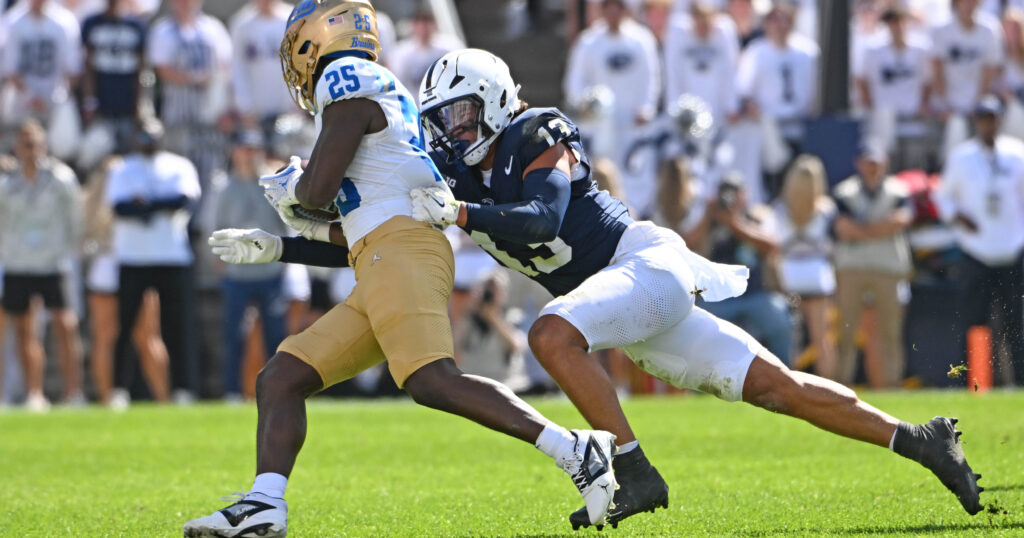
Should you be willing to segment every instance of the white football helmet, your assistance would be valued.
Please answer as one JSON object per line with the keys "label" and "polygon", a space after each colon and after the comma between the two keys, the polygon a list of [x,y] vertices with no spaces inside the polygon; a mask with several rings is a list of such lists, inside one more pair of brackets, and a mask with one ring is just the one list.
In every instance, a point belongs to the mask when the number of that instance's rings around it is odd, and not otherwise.
{"label": "white football helmet", "polygon": [[478,164],[487,153],[490,146],[507,126],[520,106],[518,95],[520,87],[513,82],[508,66],[497,56],[481,49],[463,49],[446,54],[431,65],[420,86],[421,121],[431,147],[446,153],[450,162],[460,160],[469,167]]}

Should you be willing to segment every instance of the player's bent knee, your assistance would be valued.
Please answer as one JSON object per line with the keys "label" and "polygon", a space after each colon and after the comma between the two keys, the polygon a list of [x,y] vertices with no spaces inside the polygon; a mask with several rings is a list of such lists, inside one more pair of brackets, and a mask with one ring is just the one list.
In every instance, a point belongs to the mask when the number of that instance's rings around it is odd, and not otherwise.
{"label": "player's bent knee", "polygon": [[410,375],[405,382],[404,389],[417,404],[434,409],[449,410],[454,404],[447,389],[454,379],[462,375],[462,371],[457,367],[452,359],[441,359],[425,364]]}
{"label": "player's bent knee", "polygon": [[323,387],[323,382],[318,372],[311,366],[291,354],[284,352],[277,352],[267,363],[259,373],[256,380],[256,393],[258,398],[279,395],[290,395],[299,394],[306,398],[319,390]]}
{"label": "player's bent knee", "polygon": [[794,399],[799,397],[800,384],[792,371],[774,357],[768,358],[756,355],[751,364],[743,387],[743,401],[773,412],[788,414],[794,403]]}
{"label": "player's bent knee", "polygon": [[538,318],[531,327],[528,334],[528,342],[531,350],[537,359],[545,366],[549,366],[548,362],[552,361],[563,355],[561,351],[570,346],[582,347],[584,349],[588,348],[585,338],[574,326],[564,319],[553,314],[549,314]]}

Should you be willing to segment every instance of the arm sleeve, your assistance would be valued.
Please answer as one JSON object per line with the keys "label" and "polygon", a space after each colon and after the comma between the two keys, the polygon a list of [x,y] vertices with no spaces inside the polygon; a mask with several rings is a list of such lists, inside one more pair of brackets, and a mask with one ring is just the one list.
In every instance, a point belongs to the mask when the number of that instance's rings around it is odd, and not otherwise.
{"label": "arm sleeve", "polygon": [[570,200],[571,192],[570,179],[563,171],[552,168],[534,170],[524,177],[522,193],[523,201],[493,206],[483,206],[476,204],[467,204],[467,220],[465,228],[469,232],[480,231],[494,238],[520,244],[540,243],[553,240],[557,235]]}
{"label": "arm sleeve", "polygon": [[282,253],[279,261],[285,263],[293,263],[311,266],[332,267],[348,267],[348,248],[330,243],[312,240],[302,237],[282,237]]}

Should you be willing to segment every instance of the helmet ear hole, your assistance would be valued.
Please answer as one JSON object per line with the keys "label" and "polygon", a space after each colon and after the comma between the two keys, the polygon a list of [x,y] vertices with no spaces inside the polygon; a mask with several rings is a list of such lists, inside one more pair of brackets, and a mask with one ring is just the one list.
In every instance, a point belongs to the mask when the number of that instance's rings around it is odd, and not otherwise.
{"label": "helmet ear hole", "polygon": [[507,102],[507,90],[503,90],[499,101],[499,105],[502,109],[506,106]]}
{"label": "helmet ear hole", "polygon": [[306,40],[299,49],[298,54],[303,55],[307,53],[311,45],[311,41],[310,40]]}

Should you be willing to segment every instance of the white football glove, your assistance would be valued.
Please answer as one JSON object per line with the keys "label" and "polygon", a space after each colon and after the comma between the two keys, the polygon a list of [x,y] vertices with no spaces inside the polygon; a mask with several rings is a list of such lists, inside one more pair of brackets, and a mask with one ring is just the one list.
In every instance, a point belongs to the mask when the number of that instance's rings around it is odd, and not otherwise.
{"label": "white football glove", "polygon": [[289,212],[278,210],[279,215],[286,225],[293,229],[302,236],[308,239],[324,242],[330,242],[330,231],[331,223],[311,220],[297,215],[289,208]]}
{"label": "white football glove", "polygon": [[435,225],[447,226],[456,223],[459,213],[461,204],[446,187],[433,186],[417,188],[410,191],[410,195],[412,203],[412,217],[417,220]]}
{"label": "white football glove", "polygon": [[299,156],[291,156],[288,165],[276,175],[260,177],[259,183],[265,190],[265,197],[276,210],[283,215],[293,216],[292,205],[299,203],[295,195],[296,186],[303,172],[301,161]]}
{"label": "white football glove", "polygon": [[233,264],[257,264],[268,263],[279,260],[282,252],[282,241],[280,237],[259,229],[221,229],[213,232],[208,242],[212,249],[213,254],[217,255],[222,261]]}

